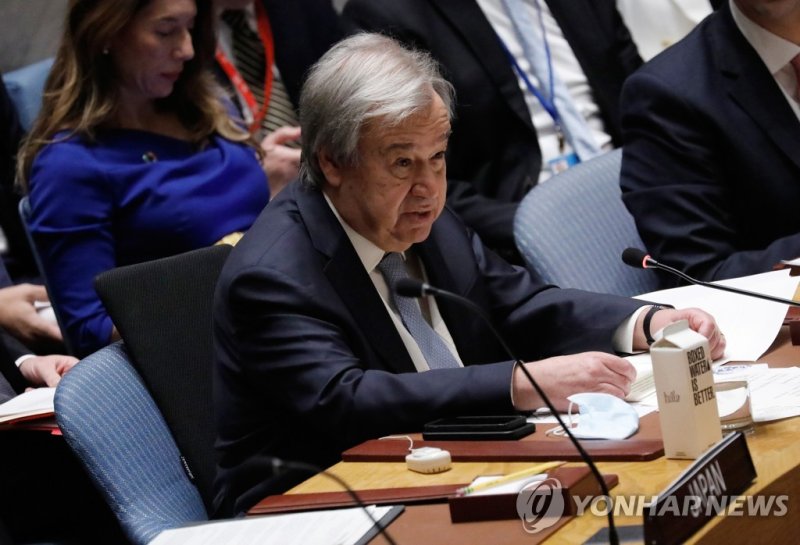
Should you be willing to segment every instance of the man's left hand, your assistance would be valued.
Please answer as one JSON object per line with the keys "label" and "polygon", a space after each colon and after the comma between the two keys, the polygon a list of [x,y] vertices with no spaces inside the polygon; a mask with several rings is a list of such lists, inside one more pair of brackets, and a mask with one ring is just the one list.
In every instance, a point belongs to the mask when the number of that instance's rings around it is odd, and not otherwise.
{"label": "man's left hand", "polygon": [[[651,317],[650,328],[652,334],[670,324],[680,320],[687,320],[691,328],[708,339],[712,361],[721,358],[724,354],[726,346],[726,340],[713,317],[706,312],[696,308],[678,309],[665,308],[658,311]],[[637,321],[634,345],[644,349],[646,344],[642,327],[643,317],[646,313],[642,313]]]}
{"label": "man's left hand", "polygon": [[22,362],[19,369],[23,376],[31,385],[40,386],[55,387],[61,379],[63,375],[71,369],[78,361],[76,358],[65,355],[50,355],[46,356],[35,356]]}

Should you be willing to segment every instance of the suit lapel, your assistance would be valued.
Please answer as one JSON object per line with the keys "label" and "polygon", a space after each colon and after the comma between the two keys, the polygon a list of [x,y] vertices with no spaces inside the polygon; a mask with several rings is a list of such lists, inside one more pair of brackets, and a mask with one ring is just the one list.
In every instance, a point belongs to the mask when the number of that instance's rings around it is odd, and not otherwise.
{"label": "suit lapel", "polygon": [[[447,223],[447,218],[443,217],[437,221],[428,239],[414,247],[425,268],[430,284],[468,298],[469,299],[476,277],[470,273],[470,267],[462,264],[471,262],[468,257],[451,251],[453,238],[450,232],[451,224]],[[451,335],[464,365],[487,362],[486,347],[493,346],[492,339],[486,339],[487,332],[481,319],[472,311],[445,299],[437,299],[437,305]]]}
{"label": "suit lapel", "polygon": [[529,127],[533,130],[531,118],[516,76],[499,39],[480,8],[477,2],[465,2],[461,0],[431,0],[430,4],[452,25],[461,36],[464,43],[468,45],[477,59],[481,62],[491,79],[514,113]]}
{"label": "suit lapel", "polygon": [[722,13],[714,23],[721,27],[721,31],[716,33],[712,31],[708,33],[713,53],[717,61],[728,91],[731,96],[775,144],[796,166],[800,169],[800,124],[782,92],[761,59],[738,29],[727,6],[722,8]]}
{"label": "suit lapel", "polygon": [[356,326],[363,334],[363,338],[381,358],[386,369],[398,373],[416,371],[413,363],[381,299],[344,231],[323,197],[321,192],[316,190],[302,189],[297,192],[298,208],[307,228],[314,247],[329,259],[324,269],[324,273],[343,302],[347,307]]}

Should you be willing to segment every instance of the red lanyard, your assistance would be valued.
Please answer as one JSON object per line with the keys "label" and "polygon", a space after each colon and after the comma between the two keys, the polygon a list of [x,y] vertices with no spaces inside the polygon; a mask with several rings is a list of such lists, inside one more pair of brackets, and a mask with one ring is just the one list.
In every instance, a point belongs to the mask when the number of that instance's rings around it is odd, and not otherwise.
{"label": "red lanyard", "polygon": [[257,100],[247,83],[238,70],[221,49],[217,47],[215,57],[220,66],[245,102],[253,117],[249,130],[253,133],[260,129],[262,121],[267,113],[273,80],[274,47],[273,36],[265,8],[261,2],[255,2],[258,33],[264,47],[265,59],[264,104],[259,108]]}

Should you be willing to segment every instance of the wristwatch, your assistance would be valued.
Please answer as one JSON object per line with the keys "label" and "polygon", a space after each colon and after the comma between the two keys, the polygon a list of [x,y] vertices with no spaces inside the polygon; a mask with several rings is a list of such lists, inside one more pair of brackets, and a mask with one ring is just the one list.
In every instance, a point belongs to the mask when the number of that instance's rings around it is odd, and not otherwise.
{"label": "wristwatch", "polygon": [[655,340],[651,333],[651,322],[652,318],[658,311],[669,307],[661,305],[652,305],[648,310],[644,317],[643,324],[643,330],[645,337],[646,342],[648,346],[652,344]]}

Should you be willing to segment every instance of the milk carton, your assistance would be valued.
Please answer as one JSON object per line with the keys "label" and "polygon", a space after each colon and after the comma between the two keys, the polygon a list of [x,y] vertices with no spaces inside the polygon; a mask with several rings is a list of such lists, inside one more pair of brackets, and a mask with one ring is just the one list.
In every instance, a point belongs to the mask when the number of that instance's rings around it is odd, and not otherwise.
{"label": "milk carton", "polygon": [[686,320],[681,320],[664,328],[659,339],[651,345],[651,353],[654,380],[658,399],[659,414],[666,457],[673,458],[694,459],[721,439],[721,430],[714,388],[710,350],[707,339],[690,328]]}

